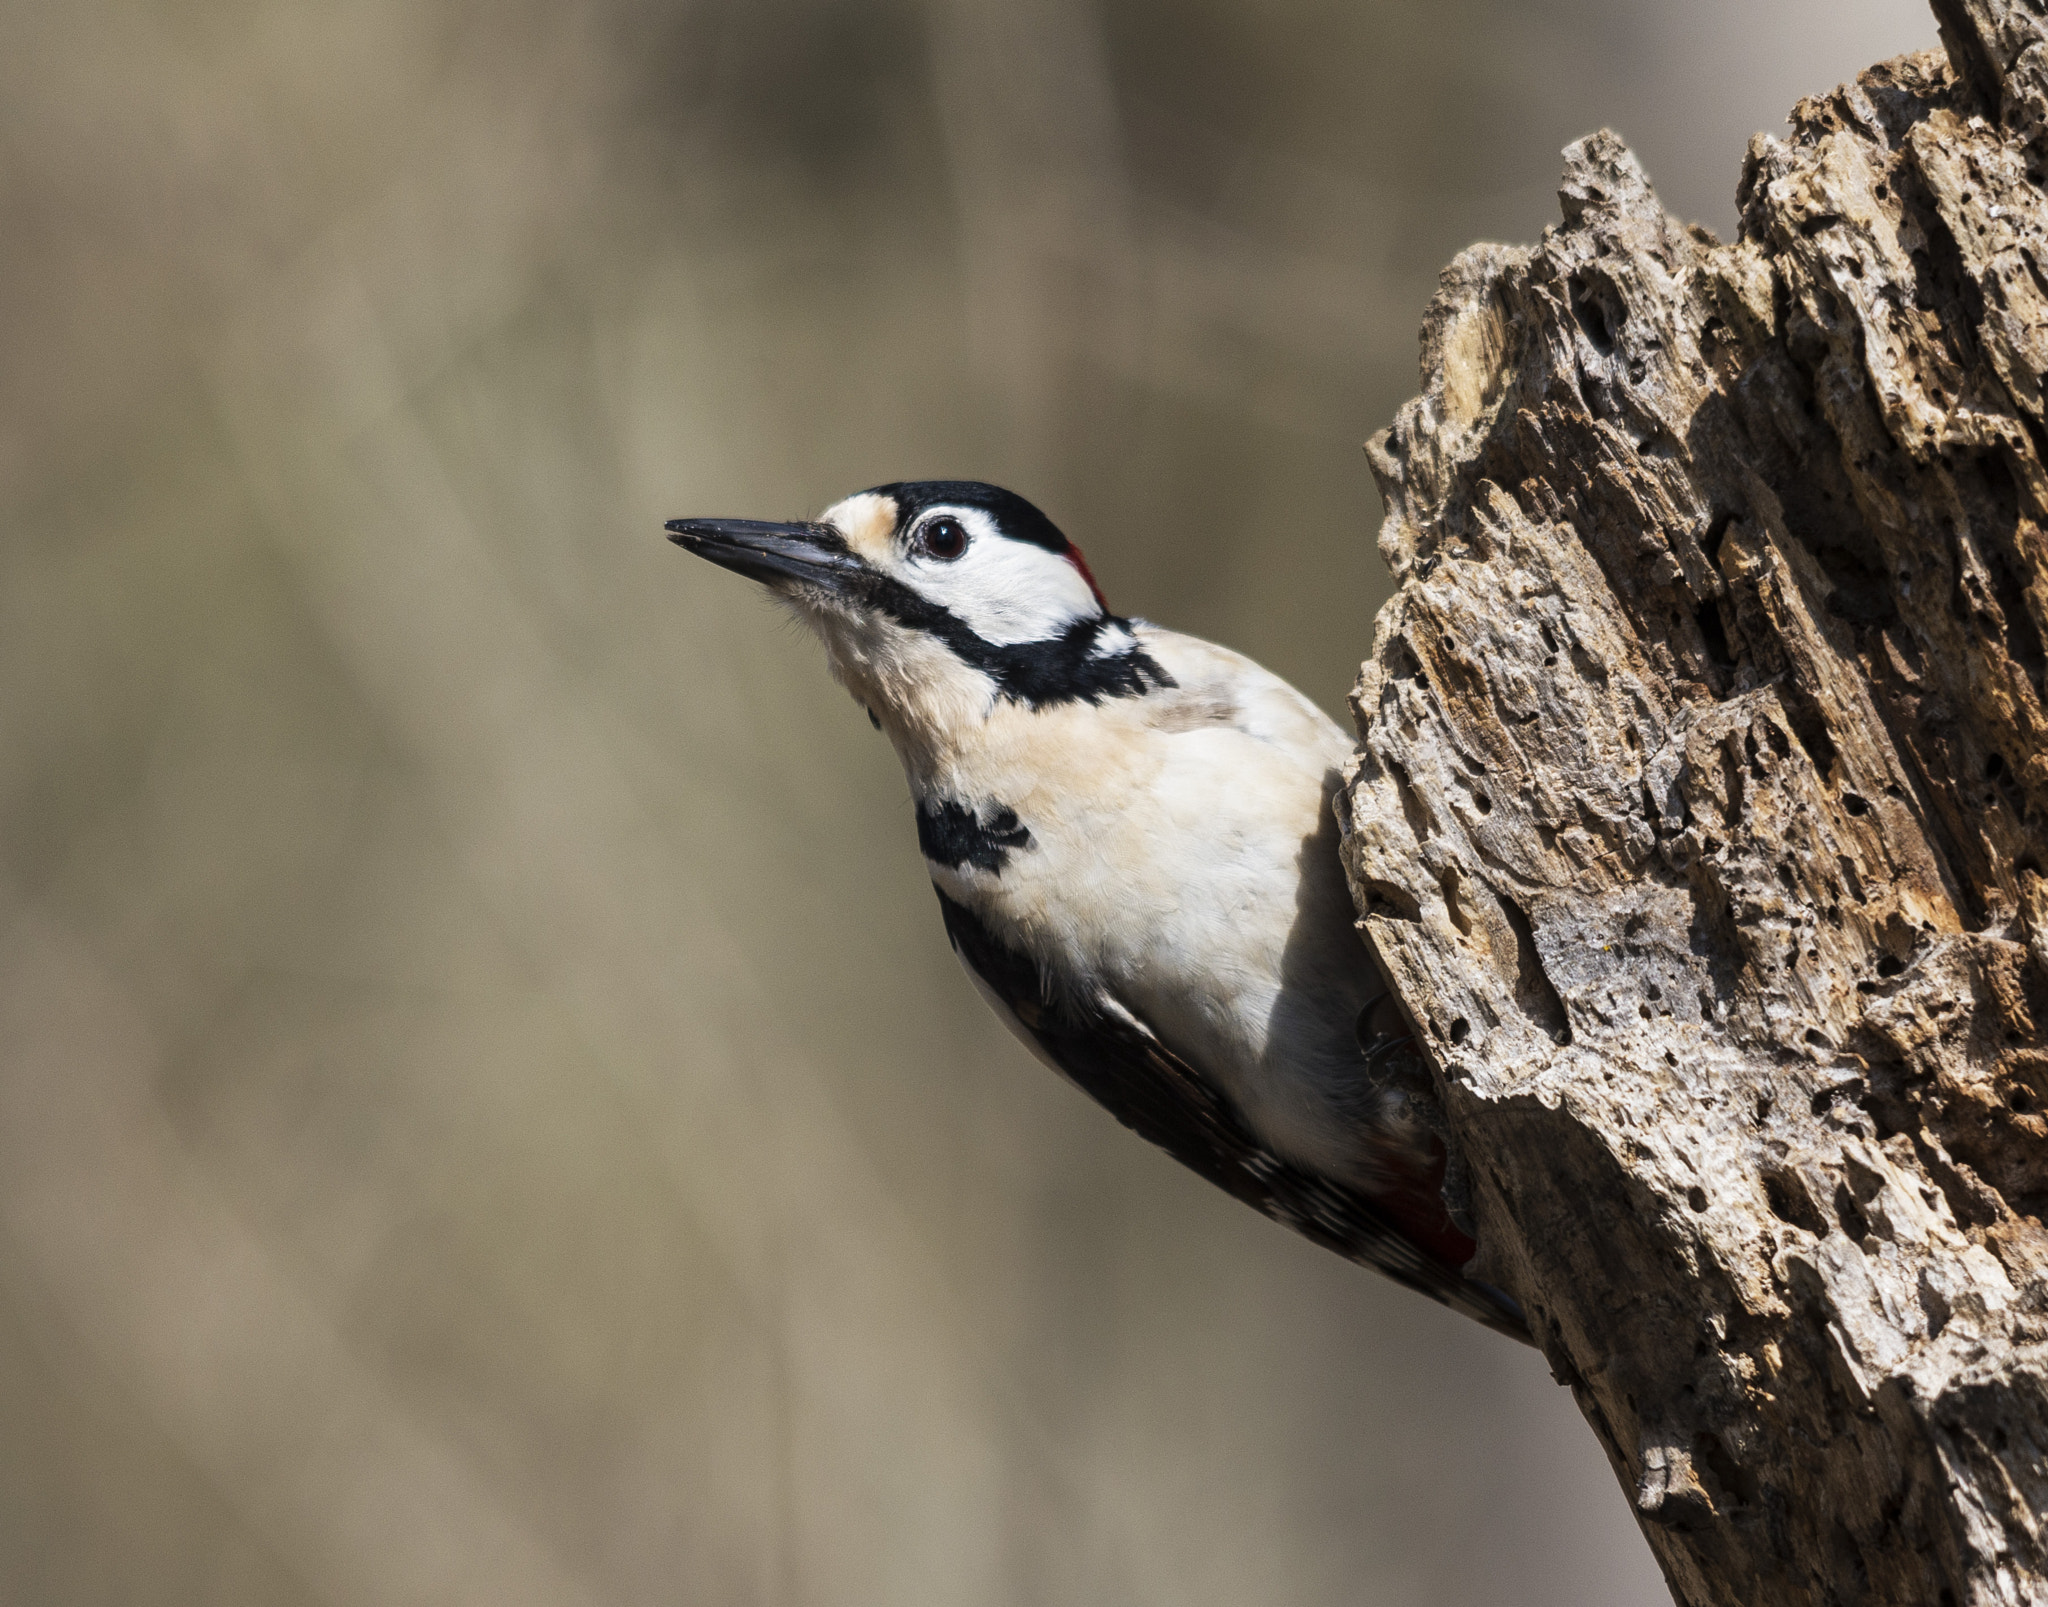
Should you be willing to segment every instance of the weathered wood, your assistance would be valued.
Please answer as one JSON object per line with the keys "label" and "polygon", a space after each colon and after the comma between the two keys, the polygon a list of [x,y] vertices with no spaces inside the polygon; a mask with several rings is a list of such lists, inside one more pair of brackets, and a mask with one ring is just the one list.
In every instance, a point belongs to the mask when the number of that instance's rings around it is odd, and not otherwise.
{"label": "weathered wood", "polygon": [[1346,800],[1346,858],[1368,934],[1431,1056],[1454,1157],[1452,1192],[1479,1232],[1481,1273],[1513,1291],[1608,1451],[1679,1600],[1705,1605],[2048,1601],[2048,1122],[2048,712],[2048,216],[2032,141],[2048,127],[2043,19],[2016,0],[1937,0],[1947,51],[1897,59],[1795,109],[1790,139],[1755,139],[1739,186],[1740,238],[1730,245],[1666,216],[1628,150],[1604,132],[1568,150],[1561,223],[1534,248],[1473,247],[1447,269],[1423,335],[1424,391],[1368,449],[1389,509],[1379,542],[1398,579],[1354,698],[1363,743]]}

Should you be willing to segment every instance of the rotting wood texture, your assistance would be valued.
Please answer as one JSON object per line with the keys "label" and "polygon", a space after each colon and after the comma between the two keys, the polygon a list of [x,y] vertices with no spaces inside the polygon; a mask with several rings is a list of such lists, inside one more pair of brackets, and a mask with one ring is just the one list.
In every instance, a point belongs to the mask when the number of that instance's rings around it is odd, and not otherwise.
{"label": "rotting wood texture", "polygon": [[1568,149],[1561,222],[1535,248],[1473,247],[1447,269],[1423,333],[1424,391],[1368,449],[1389,509],[1379,543],[1398,580],[1354,697],[1362,745],[1340,815],[1362,922],[1430,1057],[1454,1161],[1447,1193],[1478,1230],[1481,1272],[1523,1300],[1540,1343],[1606,1446],[1677,1597],[1688,1604],[2012,1603],[2048,1601],[2048,1038],[2048,723],[2042,690],[2048,635],[2048,71],[2041,16],[2017,0],[1939,0],[1943,44],[1796,107],[1788,140],[1757,136],[1742,174],[1734,244],[1668,218],[1627,149],[1603,132]]}

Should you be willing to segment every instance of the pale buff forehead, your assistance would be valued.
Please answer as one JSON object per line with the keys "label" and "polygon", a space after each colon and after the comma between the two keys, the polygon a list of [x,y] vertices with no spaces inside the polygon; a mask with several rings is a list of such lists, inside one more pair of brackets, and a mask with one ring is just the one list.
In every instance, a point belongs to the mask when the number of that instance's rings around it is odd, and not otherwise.
{"label": "pale buff forehead", "polygon": [[830,524],[842,534],[854,553],[876,564],[887,558],[898,515],[897,503],[893,498],[867,491],[844,499],[824,511],[820,521]]}

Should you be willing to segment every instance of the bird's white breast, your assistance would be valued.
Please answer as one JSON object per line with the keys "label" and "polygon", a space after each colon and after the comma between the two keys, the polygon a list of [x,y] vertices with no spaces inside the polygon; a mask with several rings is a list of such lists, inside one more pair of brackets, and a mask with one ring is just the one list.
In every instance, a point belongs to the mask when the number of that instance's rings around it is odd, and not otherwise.
{"label": "bird's white breast", "polygon": [[1352,1022],[1373,989],[1371,965],[1354,931],[1327,802],[1334,771],[1350,750],[1345,734],[1291,687],[1244,658],[1202,641],[1143,626],[1141,642],[1178,682],[1177,689],[1092,704],[997,709],[976,739],[932,756],[929,773],[911,775],[921,798],[941,796],[986,809],[1008,806],[1031,833],[1031,847],[1008,855],[999,871],[933,865],[937,885],[1072,985],[1099,982],[1229,1094],[1275,1149],[1336,1174],[1355,1170],[1358,1060]]}

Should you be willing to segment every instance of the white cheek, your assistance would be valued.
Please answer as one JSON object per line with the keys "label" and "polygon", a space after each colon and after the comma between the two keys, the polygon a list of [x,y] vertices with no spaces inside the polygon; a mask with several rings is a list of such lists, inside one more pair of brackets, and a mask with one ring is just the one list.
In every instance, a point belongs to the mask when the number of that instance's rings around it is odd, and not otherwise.
{"label": "white cheek", "polygon": [[984,640],[998,646],[1057,638],[1074,620],[1096,616],[1100,607],[1076,568],[1063,557],[1036,546],[995,537],[977,539],[962,559],[950,565],[927,559],[913,564],[909,578],[919,591],[945,607]]}

